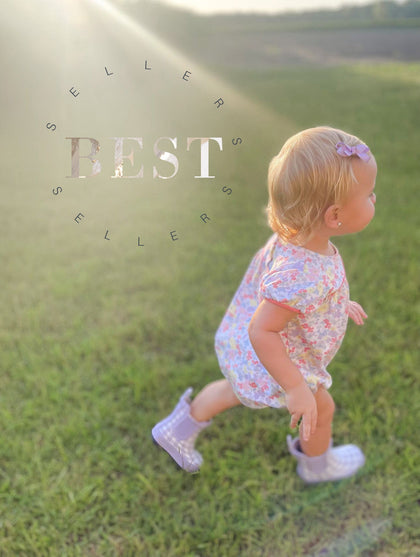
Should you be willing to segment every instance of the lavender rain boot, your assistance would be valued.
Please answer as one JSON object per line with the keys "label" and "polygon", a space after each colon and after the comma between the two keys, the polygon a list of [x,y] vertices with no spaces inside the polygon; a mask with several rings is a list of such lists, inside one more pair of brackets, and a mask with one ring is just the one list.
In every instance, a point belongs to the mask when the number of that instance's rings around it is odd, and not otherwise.
{"label": "lavender rain boot", "polygon": [[190,414],[190,396],[193,390],[192,388],[188,388],[180,398],[178,403],[171,414],[154,426],[152,430],[152,436],[155,442],[165,450],[176,462],[180,467],[189,472],[197,472],[202,464],[203,459],[200,453],[194,449],[194,445],[196,438],[201,430],[207,427],[211,424],[212,420],[201,422],[196,421]]}
{"label": "lavender rain boot", "polygon": [[298,460],[297,473],[306,483],[317,483],[327,481],[333,481],[351,477],[364,465],[365,459],[364,455],[360,449],[354,445],[345,445],[332,448],[332,441],[326,452],[318,456],[310,457],[306,456],[300,449],[299,442],[299,438],[292,439],[291,435],[287,435],[287,441],[289,452]]}

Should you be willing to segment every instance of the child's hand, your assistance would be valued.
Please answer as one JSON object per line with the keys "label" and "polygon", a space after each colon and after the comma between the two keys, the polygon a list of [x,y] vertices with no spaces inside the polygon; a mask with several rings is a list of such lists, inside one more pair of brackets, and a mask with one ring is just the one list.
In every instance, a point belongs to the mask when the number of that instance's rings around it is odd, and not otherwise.
{"label": "child's hand", "polygon": [[361,305],[353,301],[349,301],[348,308],[348,314],[351,319],[357,324],[355,325],[362,325],[364,324],[364,320],[368,317]]}
{"label": "child's hand", "polygon": [[293,429],[297,426],[300,418],[302,417],[302,431],[304,440],[308,441],[311,434],[315,432],[317,421],[317,406],[314,396],[306,383],[300,383],[299,385],[290,389],[286,393],[286,399],[287,407],[291,415],[290,427]]}

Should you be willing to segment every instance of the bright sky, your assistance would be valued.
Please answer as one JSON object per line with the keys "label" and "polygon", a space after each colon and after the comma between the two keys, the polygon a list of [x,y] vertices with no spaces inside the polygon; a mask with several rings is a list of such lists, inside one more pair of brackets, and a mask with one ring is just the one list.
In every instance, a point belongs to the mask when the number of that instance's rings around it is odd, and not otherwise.
{"label": "bright sky", "polygon": [[325,8],[337,8],[346,5],[361,5],[370,3],[374,0],[162,0],[164,3],[188,9],[201,14],[209,14],[219,12],[259,12],[272,13],[284,11],[296,11],[313,10]]}

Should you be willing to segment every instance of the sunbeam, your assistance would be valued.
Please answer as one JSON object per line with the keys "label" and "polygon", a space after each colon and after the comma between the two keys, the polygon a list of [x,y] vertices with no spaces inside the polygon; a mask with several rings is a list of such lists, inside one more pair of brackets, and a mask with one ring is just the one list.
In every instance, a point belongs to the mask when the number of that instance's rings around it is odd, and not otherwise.
{"label": "sunbeam", "polygon": [[[225,104],[229,103],[229,108],[247,115],[247,117],[254,116],[259,123],[264,127],[268,124],[273,127],[278,126],[289,129],[294,129],[294,124],[285,115],[281,115],[254,101],[249,99],[230,85],[224,80],[198,65],[194,65],[194,77],[198,88],[207,92],[212,91],[218,96],[222,91]],[[176,48],[162,39],[139,23],[128,16],[107,0],[84,0],[91,5],[97,8],[99,12],[106,14],[122,27],[160,53],[169,63],[177,68],[191,68],[192,59],[188,58]]]}

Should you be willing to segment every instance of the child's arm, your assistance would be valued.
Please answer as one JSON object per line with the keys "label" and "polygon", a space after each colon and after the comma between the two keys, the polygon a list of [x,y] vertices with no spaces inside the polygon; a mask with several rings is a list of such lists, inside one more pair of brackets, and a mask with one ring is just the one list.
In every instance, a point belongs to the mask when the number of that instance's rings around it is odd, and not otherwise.
{"label": "child's arm", "polygon": [[272,303],[267,300],[263,300],[257,309],[250,323],[248,330],[251,343],[258,357],[265,368],[286,392],[287,407],[291,415],[290,427],[294,428],[302,416],[302,423],[304,440],[308,440],[311,433],[315,431],[317,420],[317,408],[315,399],[298,368],[291,360],[287,354],[285,347],[279,333],[291,319],[296,318],[296,313],[288,309]]}

